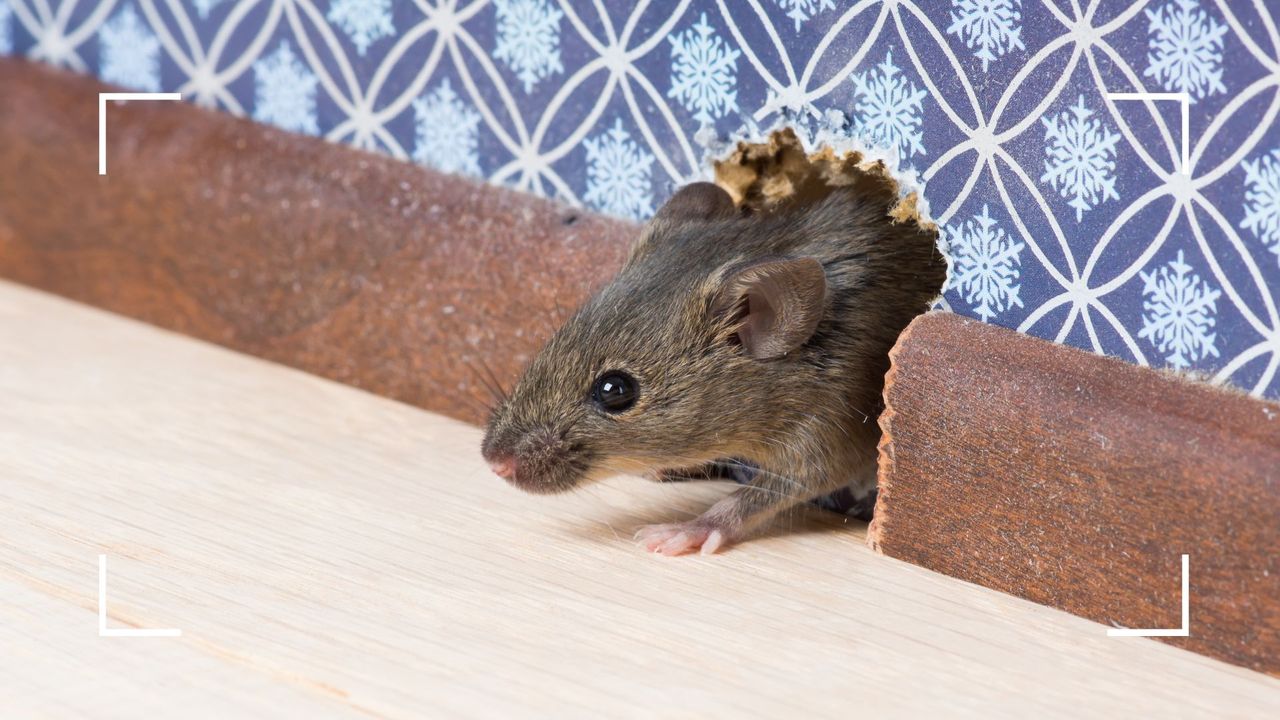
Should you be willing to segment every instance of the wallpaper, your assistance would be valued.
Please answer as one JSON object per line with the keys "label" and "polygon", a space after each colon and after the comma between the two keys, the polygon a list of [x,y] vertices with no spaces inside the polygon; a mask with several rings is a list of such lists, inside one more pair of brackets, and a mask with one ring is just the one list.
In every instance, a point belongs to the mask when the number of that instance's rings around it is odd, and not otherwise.
{"label": "wallpaper", "polygon": [[[675,2],[589,0],[0,0],[0,52],[25,55],[137,90],[182,92],[192,102],[289,129],[631,218],[646,218],[680,184],[703,176],[708,149],[785,121],[807,134],[848,137],[883,154],[916,180],[952,254],[953,273],[942,304],[959,313],[1137,363],[1185,369],[1258,395],[1280,396],[1280,4],[1272,0],[682,0]],[[1168,93],[1165,100],[1124,100],[1112,94]]]}

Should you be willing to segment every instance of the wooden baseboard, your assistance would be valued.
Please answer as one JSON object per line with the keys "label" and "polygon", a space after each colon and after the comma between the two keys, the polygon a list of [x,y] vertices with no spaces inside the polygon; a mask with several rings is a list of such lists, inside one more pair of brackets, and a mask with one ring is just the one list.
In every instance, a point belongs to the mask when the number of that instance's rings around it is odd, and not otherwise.
{"label": "wooden baseboard", "polygon": [[636,226],[501,188],[480,184],[180,103],[141,102],[111,105],[108,111],[108,176],[97,175],[97,93],[112,89],[95,80],[12,58],[0,59],[0,276],[472,422],[483,417],[489,374],[507,384],[566,313],[618,268]]}
{"label": "wooden baseboard", "polygon": [[885,554],[1105,623],[1132,628],[1181,627],[1181,553],[1190,555],[1190,637],[1163,638],[1175,645],[1277,675],[1280,670],[1280,405],[1027,336],[944,312],[918,317],[894,349],[882,421],[880,496],[868,540]]}

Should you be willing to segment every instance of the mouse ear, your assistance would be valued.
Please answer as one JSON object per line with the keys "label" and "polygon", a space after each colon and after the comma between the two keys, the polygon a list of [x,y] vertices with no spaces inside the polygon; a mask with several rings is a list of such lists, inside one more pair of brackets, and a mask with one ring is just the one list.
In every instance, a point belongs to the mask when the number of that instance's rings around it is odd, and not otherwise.
{"label": "mouse ear", "polygon": [[780,357],[800,346],[811,337],[823,315],[826,293],[826,277],[821,263],[813,258],[767,260],[735,269],[726,277],[713,305],[713,312],[735,312],[740,320],[737,336],[746,352],[753,358],[764,360]]}
{"label": "mouse ear", "polygon": [[654,220],[709,220],[732,216],[735,211],[733,200],[725,190],[711,182],[695,182],[681,188],[657,211]]}

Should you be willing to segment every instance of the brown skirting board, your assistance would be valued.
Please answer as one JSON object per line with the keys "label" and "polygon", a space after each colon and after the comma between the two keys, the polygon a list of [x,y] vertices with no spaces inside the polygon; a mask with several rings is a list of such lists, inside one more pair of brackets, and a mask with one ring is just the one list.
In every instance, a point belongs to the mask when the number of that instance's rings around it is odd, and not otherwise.
{"label": "brown skirting board", "polygon": [[[638,227],[506,190],[490,187],[183,104],[147,102],[112,105],[108,112],[108,177],[97,176],[97,93],[108,89],[96,80],[0,57],[0,275],[465,420],[480,420],[494,379],[508,384],[546,335],[594,286],[614,273]],[[1273,552],[1280,546],[1280,425],[1256,402],[954,317],[931,316],[917,324],[897,351],[881,508],[872,532],[883,552],[1096,619],[1140,628],[1178,625],[1178,554],[1192,554],[1192,635],[1183,646],[1271,672],[1280,668],[1280,566]]]}
{"label": "brown skirting board", "polygon": [[108,108],[108,176],[97,175],[97,93],[110,89],[97,81],[16,59],[0,57],[0,277],[8,278],[462,419],[480,420],[491,375],[508,383],[563,316],[616,270],[637,227],[519,193],[446,176],[383,156],[354,150],[177,102],[115,103]]}
{"label": "brown skirting board", "polygon": [[944,312],[917,317],[895,347],[882,420],[880,495],[868,540],[885,554],[1109,624],[1133,628],[1177,628],[1181,625],[1180,554],[1190,554],[1190,637],[1167,639],[1176,645],[1274,674],[1280,673],[1280,405],[1267,404],[1237,393],[1044,341]]}

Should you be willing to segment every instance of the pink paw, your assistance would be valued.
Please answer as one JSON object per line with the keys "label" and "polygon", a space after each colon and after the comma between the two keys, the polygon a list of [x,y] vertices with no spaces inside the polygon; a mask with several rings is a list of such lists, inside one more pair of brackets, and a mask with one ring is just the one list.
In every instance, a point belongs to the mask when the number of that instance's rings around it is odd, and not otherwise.
{"label": "pink paw", "polygon": [[662,524],[643,526],[636,532],[636,538],[648,551],[670,556],[674,556],[695,552],[707,555],[713,554],[726,544],[727,539],[725,533],[720,529],[703,521],[696,520],[683,523]]}

